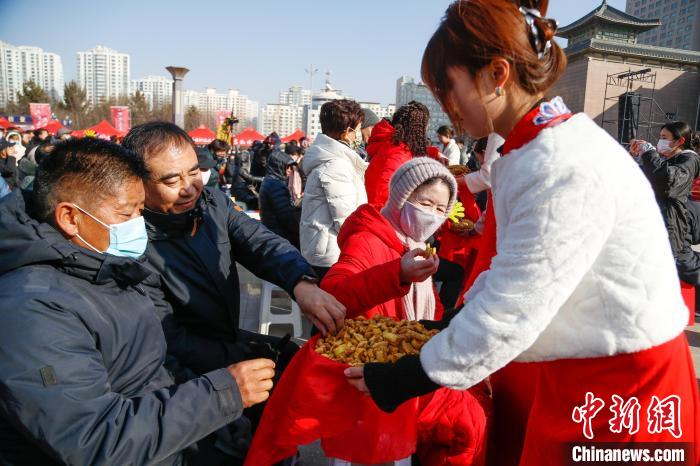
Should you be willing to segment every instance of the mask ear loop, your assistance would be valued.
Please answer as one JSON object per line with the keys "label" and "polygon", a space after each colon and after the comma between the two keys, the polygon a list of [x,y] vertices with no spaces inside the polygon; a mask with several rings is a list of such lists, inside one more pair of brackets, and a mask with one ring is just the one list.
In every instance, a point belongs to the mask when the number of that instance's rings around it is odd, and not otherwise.
{"label": "mask ear loop", "polygon": [[[111,232],[111,227],[98,219],[92,215],[76,204],[72,203],[72,205],[80,211],[88,216],[106,228]],[[77,237],[91,249],[96,252],[103,255],[106,251],[100,251],[87,241],[78,233],[76,233],[76,237]]]}

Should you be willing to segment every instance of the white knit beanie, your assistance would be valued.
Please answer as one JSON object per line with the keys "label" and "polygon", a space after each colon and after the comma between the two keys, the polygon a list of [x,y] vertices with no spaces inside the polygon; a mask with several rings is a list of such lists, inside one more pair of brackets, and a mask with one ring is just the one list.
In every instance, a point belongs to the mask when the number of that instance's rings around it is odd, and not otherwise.
{"label": "white knit beanie", "polygon": [[447,168],[432,158],[421,156],[412,159],[399,167],[391,178],[389,188],[390,194],[386,204],[380,212],[395,225],[399,225],[401,209],[414,191],[420,186],[429,180],[435,178],[440,178],[446,181],[449,187],[450,195],[447,212],[450,213],[456,201],[457,191],[457,184],[455,178]]}

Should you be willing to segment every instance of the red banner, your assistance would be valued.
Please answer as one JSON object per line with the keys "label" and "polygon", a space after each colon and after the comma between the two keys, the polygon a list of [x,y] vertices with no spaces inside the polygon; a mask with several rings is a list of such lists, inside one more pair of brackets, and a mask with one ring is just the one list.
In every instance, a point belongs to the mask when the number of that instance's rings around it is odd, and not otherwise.
{"label": "red banner", "polygon": [[49,122],[51,118],[51,109],[50,104],[46,103],[30,103],[30,114],[32,118],[33,125],[35,129],[41,128],[46,126]]}
{"label": "red banner", "polygon": [[224,121],[224,120],[230,116],[230,110],[217,110],[216,113],[216,129],[218,129]]}
{"label": "red banner", "polygon": [[125,134],[129,131],[130,127],[130,111],[129,107],[125,106],[112,106],[110,107],[112,123],[115,128],[119,131]]}

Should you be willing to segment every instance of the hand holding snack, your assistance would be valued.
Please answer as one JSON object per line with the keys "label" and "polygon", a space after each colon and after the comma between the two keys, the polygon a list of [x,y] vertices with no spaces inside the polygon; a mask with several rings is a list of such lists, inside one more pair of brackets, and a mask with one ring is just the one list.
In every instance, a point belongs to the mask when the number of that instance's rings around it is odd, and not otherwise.
{"label": "hand holding snack", "polygon": [[315,285],[305,281],[301,281],[294,287],[294,295],[297,303],[300,309],[304,314],[319,330],[324,335],[329,332],[334,333],[342,327],[345,316],[346,310],[345,306],[338,301],[331,295]]}
{"label": "hand holding snack", "polygon": [[[416,282],[423,282],[429,277],[436,273],[439,263],[439,258],[434,254],[428,254],[428,249],[424,250],[420,249],[414,249],[404,254],[401,259],[400,279],[401,283],[406,284]],[[423,256],[424,260],[419,258]]]}

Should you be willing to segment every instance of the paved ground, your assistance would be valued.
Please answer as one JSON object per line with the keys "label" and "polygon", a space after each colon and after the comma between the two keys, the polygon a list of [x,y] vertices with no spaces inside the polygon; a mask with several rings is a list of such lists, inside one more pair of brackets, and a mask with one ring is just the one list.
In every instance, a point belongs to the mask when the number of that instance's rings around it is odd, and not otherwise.
{"label": "paved ground", "polygon": [[[259,317],[260,281],[249,272],[239,266],[241,289],[241,325],[245,330],[258,331]],[[303,466],[326,466],[330,463],[323,455],[319,445],[315,443],[301,449]],[[700,374],[700,324],[697,323],[693,326],[687,328],[686,332],[694,361],[696,374]],[[275,292],[273,296],[273,307],[290,309],[290,298],[283,292]],[[271,334],[282,336],[286,333],[292,331],[291,326],[278,325],[271,328]],[[307,320],[303,318],[304,330],[304,338],[301,339],[300,343],[308,338],[311,326]],[[700,385],[700,378],[697,383]],[[700,318],[695,319],[700,322]]]}

